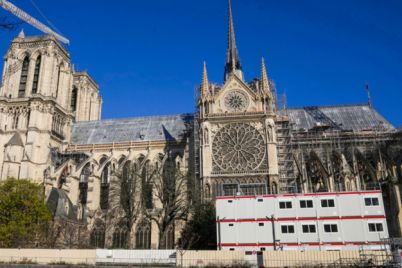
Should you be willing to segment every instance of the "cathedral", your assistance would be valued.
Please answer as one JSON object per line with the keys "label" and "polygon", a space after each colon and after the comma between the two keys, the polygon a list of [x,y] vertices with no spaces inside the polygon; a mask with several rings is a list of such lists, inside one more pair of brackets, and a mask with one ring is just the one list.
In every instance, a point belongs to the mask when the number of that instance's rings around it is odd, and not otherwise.
{"label": "cathedral", "polygon": [[75,70],[67,50],[52,36],[25,36],[22,31],[12,42],[5,56],[0,93],[0,179],[11,177],[31,180],[44,185],[47,201],[55,216],[85,223],[89,233],[88,240],[92,247],[137,248],[176,248],[183,227],[190,214],[188,209],[191,203],[213,200],[218,196],[257,195],[320,192],[358,191],[381,188],[388,205],[387,214],[396,216],[387,220],[390,232],[400,236],[400,207],[398,183],[402,176],[401,148],[394,145],[397,130],[374,109],[370,101],[366,104],[291,108],[279,106],[274,83],[269,78],[262,58],[259,79],[245,81],[235,38],[232,8],[229,0],[228,21],[228,36],[223,85],[208,81],[207,68],[204,62],[195,113],[164,116],[154,116],[105,120],[101,120],[102,100],[98,84],[88,73]]}

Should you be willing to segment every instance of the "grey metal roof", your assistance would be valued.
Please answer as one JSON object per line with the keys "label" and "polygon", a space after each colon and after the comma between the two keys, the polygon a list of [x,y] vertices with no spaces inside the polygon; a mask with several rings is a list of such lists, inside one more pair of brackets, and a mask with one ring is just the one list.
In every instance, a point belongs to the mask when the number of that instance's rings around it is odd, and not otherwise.
{"label": "grey metal roof", "polygon": [[[95,121],[78,122],[73,124],[72,133],[72,143],[77,145],[82,144],[101,144],[134,141],[132,142],[169,140],[170,141],[182,139],[189,129],[189,123],[190,125],[195,117],[191,114],[184,114],[180,115],[153,116],[124,119],[118,119]],[[322,125],[329,125],[338,129],[343,130],[361,131],[364,130],[394,130],[394,127],[375,110],[367,105],[340,105],[336,106],[327,106],[296,108],[288,108],[286,112],[292,125],[293,129],[310,129]],[[284,114],[286,111],[279,111],[279,114]]]}
{"label": "grey metal roof", "polygon": [[[287,113],[290,121],[293,125],[293,129],[299,130],[300,129],[305,129],[307,130],[320,125],[331,125],[341,130],[351,130],[355,131],[368,130],[384,130],[382,131],[394,130],[394,127],[373,108],[365,104],[359,105],[349,105],[327,106],[296,108],[287,109]],[[280,113],[284,114],[286,112],[282,111]]]}
{"label": "grey metal roof", "polygon": [[189,127],[189,125],[193,120],[193,115],[189,114],[184,114],[180,115],[156,116],[141,117],[126,119],[118,119],[95,121],[77,122],[73,124],[72,133],[72,143],[77,145],[82,144],[99,144],[135,141],[133,142],[168,140],[168,141],[181,140],[186,133]]}

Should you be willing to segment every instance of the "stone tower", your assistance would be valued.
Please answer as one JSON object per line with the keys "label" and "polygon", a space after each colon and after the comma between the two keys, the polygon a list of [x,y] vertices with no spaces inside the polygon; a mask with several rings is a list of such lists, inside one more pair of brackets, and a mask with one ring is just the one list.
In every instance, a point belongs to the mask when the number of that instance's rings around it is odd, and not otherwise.
{"label": "stone tower", "polygon": [[0,88],[0,175],[2,180],[8,177],[28,178],[41,182],[50,165],[50,149],[64,150],[70,140],[72,122],[79,120],[98,120],[100,116],[101,102],[98,87],[87,73],[75,73],[68,52],[52,36],[26,37],[22,31],[13,41],[5,56],[2,78],[2,84]]}
{"label": "stone tower", "polygon": [[231,4],[229,0],[228,19],[228,44],[224,74],[224,84],[220,86],[213,84],[208,81],[206,64],[204,63],[202,82],[200,88],[198,104],[200,137],[200,175],[203,187],[204,198],[210,198],[215,195],[235,195],[240,192],[244,194],[257,194],[276,193],[278,189],[278,171],[277,148],[275,125],[274,101],[267,75],[264,60],[262,62],[260,79],[249,83],[245,82],[239,55],[236,44]]}

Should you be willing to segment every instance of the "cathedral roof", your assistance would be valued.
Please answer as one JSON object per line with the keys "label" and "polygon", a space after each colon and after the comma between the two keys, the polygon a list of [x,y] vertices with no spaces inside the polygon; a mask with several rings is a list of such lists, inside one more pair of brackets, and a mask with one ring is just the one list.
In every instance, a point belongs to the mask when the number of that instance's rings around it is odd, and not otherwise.
{"label": "cathedral roof", "polygon": [[101,144],[133,141],[133,142],[156,141],[180,141],[186,134],[193,120],[193,115],[189,114],[183,114],[181,115],[152,116],[123,119],[118,119],[95,121],[78,122],[74,123],[72,130],[72,144]]}
{"label": "cathedral roof", "polygon": [[299,108],[290,108],[285,111],[278,112],[281,114],[287,113],[289,120],[293,125],[293,129],[300,130],[298,129],[303,129],[307,130],[316,127],[325,125],[339,130],[352,131],[377,130],[380,131],[389,131],[394,130],[393,126],[373,108],[366,104],[362,104],[358,105],[347,105],[325,106],[314,106]]}
{"label": "cathedral roof", "polygon": [[[82,144],[101,144],[134,141],[132,142],[155,141],[169,141],[180,140],[187,134],[194,119],[193,114],[183,114],[181,115],[152,116],[124,119],[118,119],[95,121],[76,122],[73,126],[72,133],[72,143],[77,145]],[[396,129],[374,109],[368,105],[364,104],[358,105],[315,106],[299,108],[289,108],[285,111],[277,112],[282,115],[287,114],[294,130],[307,130],[322,126],[327,126],[335,129],[347,131],[363,131],[367,130],[392,131]]]}

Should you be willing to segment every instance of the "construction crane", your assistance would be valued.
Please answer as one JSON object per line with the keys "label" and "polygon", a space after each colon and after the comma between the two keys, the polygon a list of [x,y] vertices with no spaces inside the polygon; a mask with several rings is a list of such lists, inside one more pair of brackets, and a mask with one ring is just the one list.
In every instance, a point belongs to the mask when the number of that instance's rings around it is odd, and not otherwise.
{"label": "construction crane", "polygon": [[68,45],[69,44],[69,40],[54,31],[47,26],[37,20],[10,2],[6,0],[0,0],[0,7],[10,12],[22,20],[26,22],[41,31],[50,35],[52,35],[58,40],[63,43]]}

